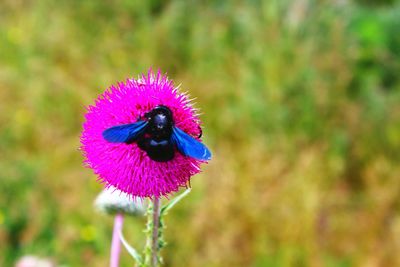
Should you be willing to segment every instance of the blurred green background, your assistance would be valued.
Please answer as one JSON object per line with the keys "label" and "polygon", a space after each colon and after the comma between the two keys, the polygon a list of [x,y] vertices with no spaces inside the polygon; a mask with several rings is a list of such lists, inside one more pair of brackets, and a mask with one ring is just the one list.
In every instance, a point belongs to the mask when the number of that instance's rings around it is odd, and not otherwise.
{"label": "blurred green background", "polygon": [[[168,246],[163,252],[165,266],[258,266],[339,266],[400,266],[400,1],[309,0],[233,1],[138,1],[120,0],[98,1],[39,1],[3,0],[0,4],[0,266],[12,266],[19,257],[28,254],[50,257],[63,266],[108,266],[112,219],[93,210],[93,201],[101,188],[92,172],[82,166],[79,139],[85,107],[110,85],[147,71],[151,67],[164,71],[193,96],[203,113],[205,141],[214,153],[214,158],[192,181],[193,192],[166,217]],[[144,219],[128,218],[125,229],[126,238],[139,250],[143,244]],[[122,266],[133,266],[133,261],[124,250]]]}

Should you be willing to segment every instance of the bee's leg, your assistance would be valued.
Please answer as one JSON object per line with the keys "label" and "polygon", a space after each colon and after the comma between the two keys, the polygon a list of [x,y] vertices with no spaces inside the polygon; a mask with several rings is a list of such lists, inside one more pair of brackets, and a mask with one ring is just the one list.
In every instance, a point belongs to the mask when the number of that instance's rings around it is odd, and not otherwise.
{"label": "bee's leg", "polygon": [[202,132],[203,134],[202,129],[199,125],[198,127],[200,134],[199,133],[198,138],[201,138],[202,136]]}

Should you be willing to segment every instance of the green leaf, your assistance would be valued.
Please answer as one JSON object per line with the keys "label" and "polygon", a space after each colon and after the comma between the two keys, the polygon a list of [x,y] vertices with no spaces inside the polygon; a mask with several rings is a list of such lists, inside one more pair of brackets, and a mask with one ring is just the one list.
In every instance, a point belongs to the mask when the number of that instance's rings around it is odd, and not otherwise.
{"label": "green leaf", "polygon": [[168,211],[169,210],[174,206],[181,200],[189,194],[191,190],[192,189],[188,188],[181,194],[174,198],[167,204],[162,207],[160,213],[162,215],[166,214]]}
{"label": "green leaf", "polygon": [[131,246],[129,244],[125,239],[121,231],[119,233],[119,237],[122,243],[127,250],[130,255],[132,256],[139,265],[143,264],[143,260],[140,254]]}

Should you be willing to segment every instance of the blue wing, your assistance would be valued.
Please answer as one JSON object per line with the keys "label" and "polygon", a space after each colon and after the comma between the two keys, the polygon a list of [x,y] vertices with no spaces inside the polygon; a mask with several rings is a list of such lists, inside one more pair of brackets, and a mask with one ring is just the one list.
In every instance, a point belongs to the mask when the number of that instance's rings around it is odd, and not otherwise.
{"label": "blue wing", "polygon": [[184,155],[187,156],[200,160],[210,160],[211,158],[211,153],[207,147],[203,144],[180,129],[176,127],[173,127],[172,140],[175,144],[180,152]]}
{"label": "blue wing", "polygon": [[112,143],[128,143],[132,142],[144,131],[146,126],[148,122],[146,121],[139,121],[135,123],[120,125],[109,128],[105,130],[102,134],[105,140]]}

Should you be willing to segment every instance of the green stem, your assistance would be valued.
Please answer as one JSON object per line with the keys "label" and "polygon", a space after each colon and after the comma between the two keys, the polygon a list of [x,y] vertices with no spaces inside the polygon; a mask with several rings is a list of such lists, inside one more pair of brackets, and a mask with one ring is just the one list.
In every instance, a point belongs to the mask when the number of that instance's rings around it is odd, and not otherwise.
{"label": "green stem", "polygon": [[145,254],[145,259],[143,267],[157,267],[159,262],[159,254],[158,256],[159,248],[159,242],[160,210],[160,199],[155,197],[151,203],[150,201],[147,211],[147,221],[146,234],[147,238],[146,243],[144,254]]}
{"label": "green stem", "polygon": [[158,267],[162,263],[162,259],[159,254],[160,251],[166,244],[163,239],[164,223],[163,218],[171,208],[190,193],[190,189],[187,190],[170,201],[169,203],[162,207],[160,205],[160,199],[155,197],[149,204],[146,214],[147,214],[147,223],[145,232],[146,234],[146,243],[145,248],[143,254],[144,254],[144,261],[140,260],[143,258],[136,256],[139,267]]}
{"label": "green stem", "polygon": [[158,197],[155,197],[153,201],[153,223],[152,242],[152,257],[151,263],[152,261],[152,267],[157,267],[158,265],[158,252],[159,248],[158,244],[159,232],[160,210],[160,201]]}

